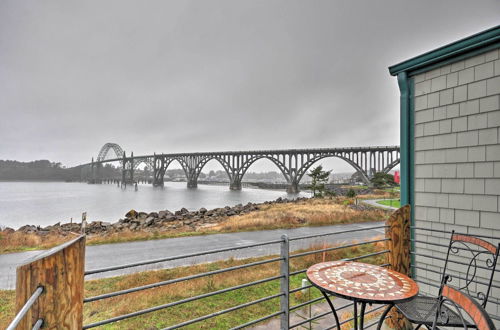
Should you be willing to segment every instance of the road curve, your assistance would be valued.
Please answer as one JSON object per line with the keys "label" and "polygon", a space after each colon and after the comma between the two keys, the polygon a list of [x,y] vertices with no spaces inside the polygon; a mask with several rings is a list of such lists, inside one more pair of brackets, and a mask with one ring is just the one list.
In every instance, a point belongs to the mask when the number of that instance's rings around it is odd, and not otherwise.
{"label": "road curve", "polygon": [[[296,237],[372,227],[382,225],[384,222],[371,222],[315,227],[304,227],[292,229],[285,229],[245,232],[219,234],[122,243],[88,246],[86,250],[85,270],[91,270],[143,261],[199,252],[246,245],[280,239],[281,235],[286,234],[291,238]],[[231,258],[245,258],[262,256],[279,253],[279,244],[274,244],[263,246],[255,247],[208,255],[131,268],[86,276],[86,279],[102,278],[148,270],[185,266]],[[346,233],[308,239],[292,241],[290,251],[324,243],[339,244],[356,240],[365,240],[377,236],[384,235],[384,228]],[[0,289],[15,289],[15,268],[27,259],[39,255],[41,251],[24,252],[0,255]]]}

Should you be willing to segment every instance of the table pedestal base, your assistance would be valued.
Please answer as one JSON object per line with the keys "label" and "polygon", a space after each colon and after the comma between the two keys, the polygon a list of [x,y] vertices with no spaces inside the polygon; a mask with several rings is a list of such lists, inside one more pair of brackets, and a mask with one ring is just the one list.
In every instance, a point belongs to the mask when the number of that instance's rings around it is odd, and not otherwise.
{"label": "table pedestal base", "polygon": [[381,316],[378,323],[377,328],[377,330],[380,330],[387,315],[394,305],[395,304],[390,303],[387,307],[384,312]]}
{"label": "table pedestal base", "polygon": [[328,303],[331,309],[335,319],[337,328],[338,329],[340,330],[340,324],[338,316],[334,307],[329,297],[324,291],[320,290],[323,295]]}
{"label": "table pedestal base", "polygon": [[[364,319],[366,307],[367,302],[354,300],[354,313],[353,317],[354,323],[354,330],[363,330],[364,326]],[[340,329],[340,322],[334,306],[329,297],[326,293],[320,290],[323,295],[328,303],[331,309],[335,319],[337,329]],[[391,309],[394,305],[392,303],[388,305],[383,314],[382,314],[377,326],[377,330],[380,330],[383,324],[384,320]],[[361,307],[359,318],[359,329],[358,326],[358,310],[357,312],[358,307],[357,304],[360,303]]]}

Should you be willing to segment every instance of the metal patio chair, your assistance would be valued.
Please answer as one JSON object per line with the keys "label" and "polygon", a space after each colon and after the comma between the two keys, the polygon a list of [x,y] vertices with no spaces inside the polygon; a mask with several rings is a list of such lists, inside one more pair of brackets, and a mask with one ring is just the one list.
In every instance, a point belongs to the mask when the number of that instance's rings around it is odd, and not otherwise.
{"label": "metal patio chair", "polygon": [[[424,325],[429,329],[433,326],[463,327],[463,320],[459,314],[444,305],[440,305],[439,301],[444,285],[453,281],[453,285],[458,291],[462,291],[476,299],[481,308],[485,308],[488,301],[489,296],[500,249],[500,244],[496,246],[484,240],[470,235],[458,234],[452,231],[444,266],[441,277],[441,284],[438,297],[432,297],[420,295],[407,302],[396,304],[395,306],[411,323],[418,324],[417,329]],[[448,271],[448,267],[450,262],[461,265],[466,268],[466,273]],[[440,317],[434,325],[435,316],[439,306],[441,306],[441,311],[448,316],[445,323]],[[489,282],[478,279],[478,271],[486,275],[482,277]],[[468,324],[468,328],[475,328],[474,324]],[[454,260],[450,261],[450,253]],[[457,260],[458,257],[463,258]]]}
{"label": "metal patio chair", "polygon": [[[468,295],[453,288],[447,285],[443,285],[440,290],[441,294],[438,299],[438,307],[434,319],[432,330],[437,329],[437,323],[448,323],[450,315],[448,311],[454,310],[455,314],[460,318],[461,326],[465,329],[472,327],[484,330],[497,330],[491,318],[482,306],[474,299]],[[464,311],[469,317],[471,321],[467,321],[464,317],[462,311]]]}

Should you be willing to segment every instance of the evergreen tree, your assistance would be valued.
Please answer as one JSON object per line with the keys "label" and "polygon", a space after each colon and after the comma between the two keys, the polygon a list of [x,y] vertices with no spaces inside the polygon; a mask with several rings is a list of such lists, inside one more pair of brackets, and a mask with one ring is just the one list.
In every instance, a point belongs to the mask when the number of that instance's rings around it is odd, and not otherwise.
{"label": "evergreen tree", "polygon": [[390,174],[382,172],[377,172],[377,174],[376,172],[371,180],[370,180],[374,187],[379,188],[385,187],[387,186],[391,186],[395,185],[394,178],[394,176]]}
{"label": "evergreen tree", "polygon": [[312,179],[311,183],[309,187],[312,191],[314,197],[322,197],[325,195],[326,191],[325,185],[328,181],[331,171],[323,171],[321,164],[313,169],[307,174]]}
{"label": "evergreen tree", "polygon": [[348,190],[346,194],[346,197],[351,198],[357,197],[355,196],[357,195],[355,191],[355,190],[351,188],[351,189]]}

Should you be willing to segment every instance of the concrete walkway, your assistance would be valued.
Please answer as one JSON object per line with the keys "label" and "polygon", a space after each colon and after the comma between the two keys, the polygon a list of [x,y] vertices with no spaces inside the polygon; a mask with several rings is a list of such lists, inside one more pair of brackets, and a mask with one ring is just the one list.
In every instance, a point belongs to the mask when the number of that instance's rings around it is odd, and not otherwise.
{"label": "concrete walkway", "polygon": [[[306,307],[294,311],[290,313],[290,326],[303,322],[306,319],[326,313],[328,314],[315,320],[293,328],[300,329],[325,329],[329,328],[335,324],[335,319],[327,302],[320,302],[312,305],[310,309]],[[353,316],[353,306],[339,310],[337,309],[350,303],[352,301],[333,297],[332,302],[337,311],[340,322]],[[383,308],[376,312],[367,314],[371,309],[379,307],[381,305],[367,305],[365,319],[365,329],[376,329],[377,324],[372,325],[369,327],[366,326],[374,322],[379,320],[379,316],[385,310]],[[253,330],[280,329],[280,317],[276,317],[266,322],[263,322],[256,326],[249,328]],[[383,330],[388,329],[384,324],[382,327]],[[358,314],[359,312],[359,304],[358,306]]]}
{"label": "concrete walkway", "polygon": [[[208,235],[123,243],[90,246],[86,247],[86,259],[85,270],[91,270],[149,260],[188,254],[205,251],[241,246],[280,239],[281,235],[286,234],[290,237],[295,237],[356,229],[366,228],[383,225],[383,222],[370,222],[317,227],[304,227],[298,228]],[[233,258],[245,258],[279,254],[279,244],[267,245],[177,260],[87,276],[86,279],[102,278],[149,270],[178,267]],[[292,241],[289,248],[292,251],[326,243],[333,244],[343,244],[356,240],[360,241],[384,235],[384,228],[326,236],[316,238]],[[25,252],[0,255],[0,289],[15,289],[15,268],[24,261],[41,253],[40,251]]]}
{"label": "concrete walkway", "polygon": [[360,200],[361,202],[371,206],[387,209],[394,210],[398,209],[397,207],[393,207],[384,205],[378,203],[379,201],[383,201],[385,199],[375,199],[371,200]]}

